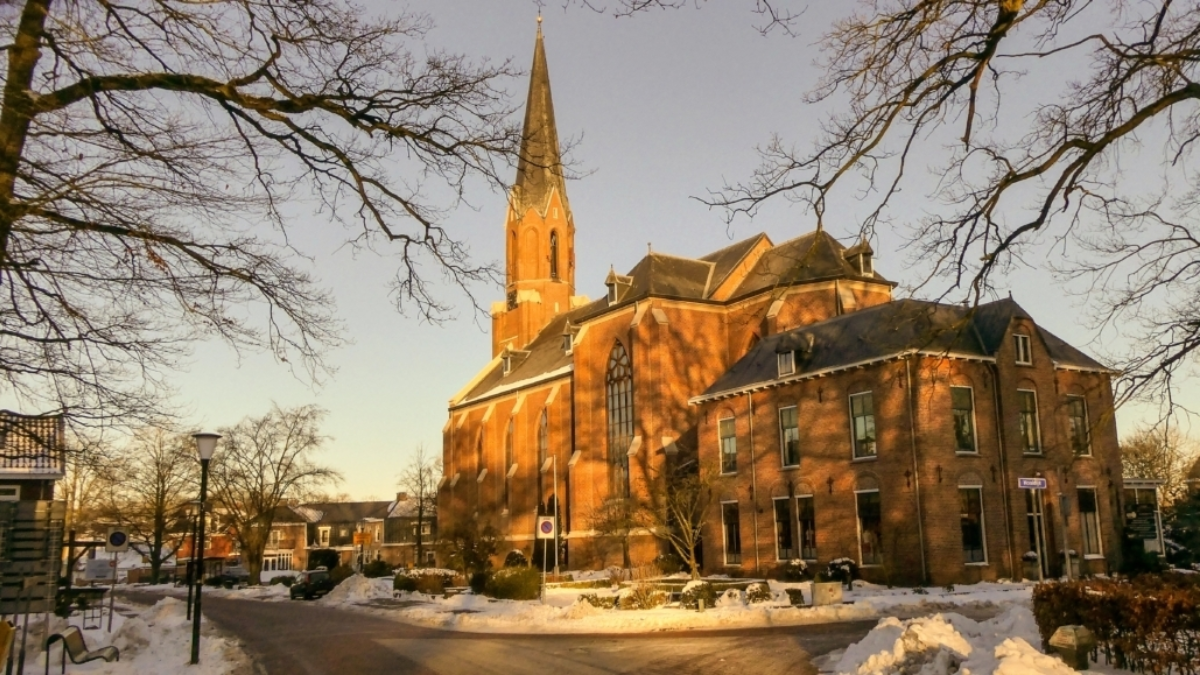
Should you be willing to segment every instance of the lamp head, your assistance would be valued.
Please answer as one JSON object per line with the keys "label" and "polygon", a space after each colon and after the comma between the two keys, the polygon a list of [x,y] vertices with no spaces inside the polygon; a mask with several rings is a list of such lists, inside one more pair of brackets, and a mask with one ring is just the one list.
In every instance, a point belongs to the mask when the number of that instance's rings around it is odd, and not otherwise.
{"label": "lamp head", "polygon": [[202,461],[210,460],[215,451],[217,440],[221,438],[220,434],[202,432],[193,434],[199,456]]}

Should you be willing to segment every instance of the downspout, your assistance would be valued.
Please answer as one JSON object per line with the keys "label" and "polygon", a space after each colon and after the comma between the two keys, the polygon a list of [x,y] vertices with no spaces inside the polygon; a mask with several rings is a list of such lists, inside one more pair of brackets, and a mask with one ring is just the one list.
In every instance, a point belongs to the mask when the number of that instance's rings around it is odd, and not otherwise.
{"label": "downspout", "polygon": [[754,438],[754,423],[753,416],[754,412],[751,392],[746,392],[749,414],[749,439],[752,483],[751,487],[752,511],[754,530],[754,542],[756,573],[761,570],[758,540],[759,533],[758,518],[758,509],[756,475],[756,468]]}
{"label": "downspout", "polygon": [[997,365],[993,362],[989,365],[993,378],[993,394],[1001,473],[1003,479],[1001,483],[1001,495],[1004,508],[1004,519],[1008,565],[1011,578],[1015,578],[1017,572],[1014,565],[1013,550],[1011,512],[1011,501],[1008,488],[1008,472],[1003,429],[1003,417],[999,393],[1000,379]]}
{"label": "downspout", "polygon": [[[564,509],[564,529],[568,536],[571,532],[572,499],[571,490],[573,467],[569,461],[576,451],[576,417],[575,372],[573,368],[570,377],[570,391],[571,399],[570,422],[570,453],[564,478],[564,483],[566,502]],[[570,563],[568,557],[568,568]]]}
{"label": "downspout", "polygon": [[910,429],[910,448],[912,456],[914,491],[916,503],[919,543],[922,577],[922,583],[928,583],[928,575],[923,528],[923,517],[920,490],[920,479],[917,450],[915,439],[915,419],[913,407],[913,389],[911,371],[911,355],[905,357],[906,375],[906,395]]}

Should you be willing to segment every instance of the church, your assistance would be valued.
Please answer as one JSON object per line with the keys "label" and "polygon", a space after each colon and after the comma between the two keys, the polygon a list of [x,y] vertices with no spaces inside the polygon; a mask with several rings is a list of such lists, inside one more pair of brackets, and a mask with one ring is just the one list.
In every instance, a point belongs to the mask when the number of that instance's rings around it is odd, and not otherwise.
{"label": "church", "polygon": [[[763,577],[798,559],[814,569],[840,557],[855,561],[863,578],[880,583],[939,584],[1049,576],[1064,572],[1107,573],[1119,564],[1122,484],[1110,369],[1046,330],[1011,298],[970,308],[892,297],[895,286],[877,268],[867,240],[844,244],[820,229],[778,243],[761,233],[695,259],[651,251],[624,275],[611,270],[596,301],[576,292],[575,222],[563,177],[545,46],[539,22],[524,119],[523,145],[505,219],[505,297],[492,305],[492,358],[451,398],[443,436],[443,476],[438,493],[439,527],[491,527],[502,541],[497,557],[519,549],[533,562],[567,570],[649,564],[669,547],[644,524],[613,533],[613,516],[664,492],[668,475],[687,470],[714,477],[698,555],[704,572]],[[539,516],[556,522],[559,545],[543,547],[536,533]]]}

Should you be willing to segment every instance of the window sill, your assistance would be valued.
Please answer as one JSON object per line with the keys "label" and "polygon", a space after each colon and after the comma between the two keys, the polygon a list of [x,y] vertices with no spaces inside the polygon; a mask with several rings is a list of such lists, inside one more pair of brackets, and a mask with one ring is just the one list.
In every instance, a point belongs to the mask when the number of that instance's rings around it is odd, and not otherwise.
{"label": "window sill", "polygon": [[794,471],[799,470],[800,467],[797,463],[792,465],[785,465],[781,466],[780,470],[785,471]]}
{"label": "window sill", "polygon": [[956,456],[976,457],[980,457],[981,453],[978,451],[970,451],[956,450]]}
{"label": "window sill", "polygon": [[1026,457],[1043,457],[1043,452],[1039,450],[1037,451],[1025,451],[1021,454]]}
{"label": "window sill", "polygon": [[878,455],[870,455],[872,456],[857,457],[853,458],[851,462],[864,462],[875,461],[878,459]]}
{"label": "window sill", "polygon": [[723,565],[725,567],[739,567],[743,566],[741,562],[733,563],[728,562],[724,562]]}
{"label": "window sill", "polygon": [[1072,456],[1076,459],[1089,459],[1093,458],[1093,454],[1090,452],[1085,454],[1075,454]]}
{"label": "window sill", "polygon": [[985,567],[989,566],[989,563],[985,561],[986,562],[964,563],[964,566],[969,567]]}
{"label": "window sill", "polygon": [[1083,558],[1085,560],[1106,560],[1105,556],[1102,554],[1085,554]]}
{"label": "window sill", "polygon": [[719,475],[723,477],[731,476],[735,476],[737,475],[737,471],[735,470],[733,471],[728,472],[722,471]]}
{"label": "window sill", "polygon": [[871,564],[860,564],[858,568],[862,569],[879,568],[883,567],[883,563],[873,563]]}
{"label": "window sill", "polygon": [[1033,367],[1033,362],[1031,361],[1021,362],[1023,361],[1014,361],[1014,365],[1026,367]]}

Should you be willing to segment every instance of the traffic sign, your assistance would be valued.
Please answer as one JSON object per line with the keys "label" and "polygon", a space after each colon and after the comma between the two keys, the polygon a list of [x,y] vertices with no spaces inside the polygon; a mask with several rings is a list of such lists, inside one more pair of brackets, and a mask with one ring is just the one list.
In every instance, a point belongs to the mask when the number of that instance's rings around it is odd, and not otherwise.
{"label": "traffic sign", "polygon": [[1018,489],[1047,489],[1047,481],[1045,478],[1033,477],[1018,477]]}
{"label": "traffic sign", "polygon": [[372,533],[370,532],[361,531],[353,533],[353,543],[355,546],[366,545],[370,545],[372,542]]}
{"label": "traffic sign", "polygon": [[128,550],[129,546],[129,534],[122,528],[113,527],[108,529],[105,545],[105,551],[110,553],[123,552]]}
{"label": "traffic sign", "polygon": [[537,520],[537,539],[554,539],[556,533],[555,520],[553,516],[539,516]]}

